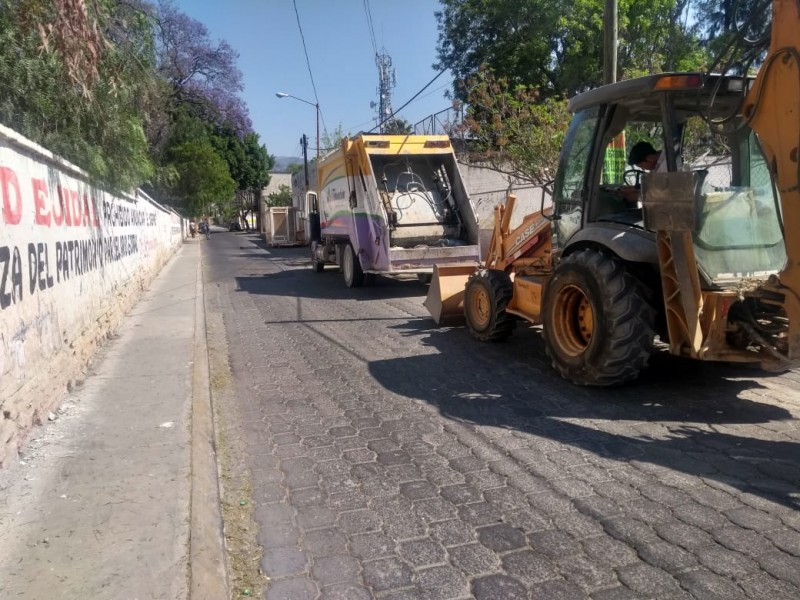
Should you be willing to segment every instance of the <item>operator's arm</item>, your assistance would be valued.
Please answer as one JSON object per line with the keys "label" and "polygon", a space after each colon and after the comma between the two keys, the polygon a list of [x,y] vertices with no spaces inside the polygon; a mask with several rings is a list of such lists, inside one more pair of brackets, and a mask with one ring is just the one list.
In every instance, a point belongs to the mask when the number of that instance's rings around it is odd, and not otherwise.
{"label": "operator's arm", "polygon": [[627,187],[618,188],[617,193],[629,204],[633,207],[636,206],[640,198],[640,189],[636,187],[630,186],[625,186]]}

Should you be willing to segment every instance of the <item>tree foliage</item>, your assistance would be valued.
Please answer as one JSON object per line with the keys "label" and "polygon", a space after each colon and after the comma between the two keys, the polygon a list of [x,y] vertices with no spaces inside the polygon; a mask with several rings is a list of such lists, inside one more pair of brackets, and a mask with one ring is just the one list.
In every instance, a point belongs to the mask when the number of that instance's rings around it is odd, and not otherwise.
{"label": "tree foliage", "polygon": [[471,143],[473,160],[490,165],[501,172],[539,184],[543,184],[553,179],[558,158],[569,118],[566,101],[554,98],[541,99],[539,93],[530,87],[519,84],[512,86],[505,78],[496,78],[489,69],[485,68],[468,80],[470,102],[464,122],[454,133],[465,133]]}
{"label": "tree foliage", "polygon": [[715,72],[729,72],[739,74],[753,71],[763,59],[767,45],[769,29],[771,22],[770,0],[698,0],[698,11],[706,16],[702,26],[707,39],[706,44],[711,54],[715,57],[712,67]]}
{"label": "tree foliage", "polygon": [[[568,120],[564,100],[575,94],[603,84],[603,22],[604,0],[440,0],[442,6],[436,14],[439,32],[436,69],[449,68],[456,79],[452,94],[466,106],[466,119],[460,128],[473,143],[474,156],[514,175],[539,183],[548,179],[555,169],[559,148]],[[711,65],[715,49],[742,18],[736,16],[736,6],[755,14],[768,0],[618,0],[618,79],[626,79],[656,72],[701,70]],[[756,18],[750,31],[763,30],[763,23]]]}
{"label": "tree foliage", "polygon": [[[86,58],[72,58],[56,53],[58,45],[54,45],[51,52],[43,51],[41,29],[58,18],[54,6],[47,2],[0,0],[0,82],[3,92],[0,102],[0,122],[12,128],[84,168],[95,178],[116,189],[129,190],[153,175],[154,167],[146,137],[142,112],[155,90],[150,49],[150,32],[145,21],[127,5],[113,6],[103,14],[104,20],[97,25],[103,32],[106,41],[102,55],[92,57],[92,69],[97,72],[77,84],[75,71]],[[124,31],[116,25],[123,19],[128,24]]]}
{"label": "tree foliage", "polygon": [[0,0],[0,85],[5,92],[0,97],[0,121],[87,170],[97,183],[124,192],[143,185],[163,201],[183,206],[190,214],[211,203],[230,202],[238,189],[251,196],[268,182],[273,160],[252,129],[246,106],[241,99],[242,77],[236,65],[237,54],[226,41],[212,41],[205,26],[180,12],[167,0],[154,5],[146,0]]}
{"label": "tree foliage", "polygon": [[[555,97],[565,98],[602,83],[603,33],[604,0],[441,0],[442,9],[436,13],[439,31],[437,68],[448,67],[461,83],[476,74],[481,65],[486,65],[512,85],[526,85],[536,89],[542,98]],[[619,0],[619,39],[618,70],[621,78],[687,66],[701,58],[700,43],[685,20],[689,0]],[[461,100],[466,100],[466,88],[453,90]]]}
{"label": "tree foliage", "polygon": [[770,21],[769,0],[697,0],[697,13],[703,15],[702,28],[708,42],[727,41],[728,36],[742,27],[746,30],[750,39],[756,39],[765,32],[766,27]]}
{"label": "tree foliage", "polygon": [[258,135],[252,132],[245,135],[243,142],[245,153],[245,163],[243,173],[243,179],[239,181],[240,189],[260,190],[268,184],[270,180],[269,171],[275,166],[275,160],[274,156],[268,154],[266,147],[260,144]]}
{"label": "tree foliage", "polygon": [[172,188],[173,195],[180,199],[191,215],[196,215],[205,212],[207,207],[231,197],[236,190],[236,183],[231,177],[226,163],[209,143],[190,141],[171,148],[169,152],[170,161],[178,175],[178,180]]}
{"label": "tree foliage", "polygon": [[383,124],[383,133],[388,134],[409,134],[413,133],[413,126],[405,119],[394,117]]}
{"label": "tree foliage", "polygon": [[101,29],[100,20],[108,21],[110,5],[102,2],[90,2],[88,6],[83,0],[55,0],[51,3],[38,0],[30,0],[18,3],[23,28],[36,27],[43,49],[60,55],[66,76],[71,82],[79,86],[84,96],[90,96],[93,87],[101,77],[99,65],[107,39],[105,34]]}
{"label": "tree foliage", "polygon": [[246,108],[238,95],[243,89],[241,72],[236,65],[238,55],[226,41],[212,42],[206,26],[181,12],[168,0],[159,0],[156,23],[157,30],[156,41],[157,73],[168,84],[174,102],[211,123],[233,127],[237,134],[243,135],[253,129]]}
{"label": "tree foliage", "polygon": [[320,141],[320,156],[324,155],[329,152],[338,149],[341,145],[343,138],[350,135],[349,133],[345,133],[340,122],[333,131],[323,131]]}
{"label": "tree foliage", "polygon": [[290,187],[286,185],[280,185],[278,190],[267,195],[269,206],[292,206],[292,192]]}
{"label": "tree foliage", "polygon": [[291,163],[286,166],[287,172],[293,175],[300,173],[304,171],[304,165],[299,163]]}

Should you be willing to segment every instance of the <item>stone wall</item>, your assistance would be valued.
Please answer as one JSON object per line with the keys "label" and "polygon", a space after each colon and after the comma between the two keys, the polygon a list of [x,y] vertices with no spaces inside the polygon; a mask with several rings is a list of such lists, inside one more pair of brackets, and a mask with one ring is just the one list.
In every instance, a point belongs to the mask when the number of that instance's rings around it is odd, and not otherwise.
{"label": "stone wall", "polygon": [[112,331],[183,240],[185,224],[178,214],[161,206],[139,191],[131,195],[112,195],[90,184],[84,172],[5,127],[0,126],[0,467],[15,456],[34,425],[43,422],[77,380],[100,342]]}
{"label": "stone wall", "polygon": [[459,169],[477,214],[481,230],[491,230],[494,226],[494,207],[505,202],[509,193],[514,193],[517,198],[511,222],[512,229],[520,224],[525,215],[541,210],[543,197],[545,206],[550,206],[550,198],[544,189],[524,181],[509,179],[508,176],[493,169],[459,161]]}

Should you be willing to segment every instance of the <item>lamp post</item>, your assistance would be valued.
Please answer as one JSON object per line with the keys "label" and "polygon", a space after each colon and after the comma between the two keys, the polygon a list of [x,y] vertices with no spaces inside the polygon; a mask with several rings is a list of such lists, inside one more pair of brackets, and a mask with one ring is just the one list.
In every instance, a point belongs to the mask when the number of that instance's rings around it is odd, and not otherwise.
{"label": "lamp post", "polygon": [[316,111],[316,174],[315,176],[317,192],[319,192],[319,179],[318,175],[320,148],[320,131],[319,127],[320,119],[320,112],[319,103],[315,103],[290,94],[281,92],[277,92],[275,95],[279,98],[284,98],[288,97],[310,105],[315,107]]}

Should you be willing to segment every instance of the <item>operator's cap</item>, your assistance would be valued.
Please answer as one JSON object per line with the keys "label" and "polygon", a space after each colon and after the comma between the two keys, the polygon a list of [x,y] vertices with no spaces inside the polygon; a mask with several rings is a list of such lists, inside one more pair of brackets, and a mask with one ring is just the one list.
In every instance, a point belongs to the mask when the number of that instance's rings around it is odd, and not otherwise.
{"label": "operator's cap", "polygon": [[628,159],[628,163],[631,165],[636,165],[643,161],[651,154],[658,154],[658,151],[648,142],[642,141],[637,143],[631,148]]}

